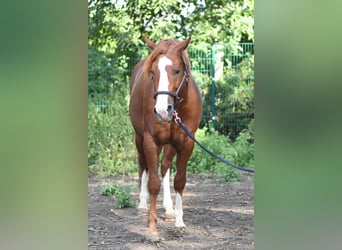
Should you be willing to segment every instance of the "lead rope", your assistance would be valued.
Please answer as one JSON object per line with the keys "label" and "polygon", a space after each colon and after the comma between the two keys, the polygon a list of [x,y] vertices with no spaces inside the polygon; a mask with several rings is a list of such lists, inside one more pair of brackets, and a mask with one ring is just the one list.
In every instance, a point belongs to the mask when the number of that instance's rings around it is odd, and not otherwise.
{"label": "lead rope", "polygon": [[195,138],[187,128],[183,122],[182,123],[181,119],[176,111],[174,111],[174,115],[175,117],[174,121],[183,129],[187,136],[188,136],[199,146],[205,151],[212,156],[224,163],[236,169],[247,172],[253,173],[256,172],[252,169],[244,168],[236,165],[226,160],[220,156],[214,153],[205,147],[198,141]]}

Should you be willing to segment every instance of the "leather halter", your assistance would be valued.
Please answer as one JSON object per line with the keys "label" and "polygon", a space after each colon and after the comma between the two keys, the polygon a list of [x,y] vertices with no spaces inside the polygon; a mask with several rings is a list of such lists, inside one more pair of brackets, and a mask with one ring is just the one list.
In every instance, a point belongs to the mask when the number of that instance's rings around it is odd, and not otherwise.
{"label": "leather halter", "polygon": [[158,91],[154,93],[154,98],[155,100],[157,96],[161,94],[166,94],[174,97],[174,102],[173,106],[174,110],[176,109],[183,100],[184,99],[180,97],[179,94],[185,82],[188,83],[189,74],[187,65],[183,57],[183,56],[181,57],[184,67],[184,73],[183,78],[178,88],[175,92],[171,91]]}

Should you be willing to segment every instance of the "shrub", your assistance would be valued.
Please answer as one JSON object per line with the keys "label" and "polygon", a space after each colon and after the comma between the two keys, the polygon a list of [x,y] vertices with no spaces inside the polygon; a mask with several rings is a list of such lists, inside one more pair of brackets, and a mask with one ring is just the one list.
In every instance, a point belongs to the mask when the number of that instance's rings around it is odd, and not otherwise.
{"label": "shrub", "polygon": [[240,133],[233,145],[237,154],[234,157],[235,163],[238,165],[248,167],[254,167],[254,119],[252,119],[249,124],[247,128],[240,132]]}
{"label": "shrub", "polygon": [[[191,156],[188,164],[188,168],[189,172],[196,173],[216,173],[223,177],[228,171],[232,178],[226,178],[227,181],[237,179],[237,172],[234,170],[229,168],[218,160],[210,155],[205,153],[200,147],[196,145]],[[196,134],[196,139],[204,146],[216,154],[217,154],[230,161],[233,160],[232,156],[234,153],[234,149],[231,145],[227,136],[220,135],[216,132],[210,133],[209,134],[207,129],[199,129]],[[223,169],[226,168],[226,171]]]}
{"label": "shrub", "polygon": [[134,143],[133,131],[128,114],[128,110],[127,105],[121,105],[119,101],[105,99],[101,103],[89,100],[88,105],[88,167],[90,172],[99,172],[105,174],[127,174],[136,172],[136,153]]}
{"label": "shrub", "polygon": [[207,91],[203,92],[203,115],[201,123],[201,126],[212,127],[212,123],[213,111],[211,107],[213,101],[215,104],[215,117],[216,121],[215,125],[215,129],[222,134],[228,135],[233,142],[242,130],[246,129],[249,123],[254,117],[254,57],[252,56],[246,58],[236,66],[236,70],[226,68],[222,79],[216,82],[215,87],[215,97],[213,97],[211,91],[212,85],[207,85]]}
{"label": "shrub", "polygon": [[127,71],[128,63],[129,58],[124,55],[119,55],[111,54],[100,51],[98,47],[90,46],[88,48],[88,95],[92,98],[107,96],[109,95],[124,96],[128,94],[128,88],[129,84]]}
{"label": "shrub", "polygon": [[[209,133],[208,129],[199,129],[196,134],[196,139],[207,148],[216,154],[237,165],[244,167],[254,167],[254,148],[253,127],[254,122],[252,120],[248,128],[242,131],[234,143],[226,136],[213,131]],[[202,174],[209,173],[215,173],[222,177],[226,181],[235,181],[239,180],[239,171],[221,162],[203,151],[200,147],[196,145],[188,163],[188,168],[189,172]]]}

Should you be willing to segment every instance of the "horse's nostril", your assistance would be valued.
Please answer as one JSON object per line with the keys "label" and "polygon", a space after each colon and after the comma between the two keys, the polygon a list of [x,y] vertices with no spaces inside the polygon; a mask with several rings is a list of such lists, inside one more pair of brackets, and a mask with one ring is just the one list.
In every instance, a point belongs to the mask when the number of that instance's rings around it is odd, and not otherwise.
{"label": "horse's nostril", "polygon": [[169,113],[173,108],[173,106],[172,105],[168,105],[167,110]]}
{"label": "horse's nostril", "polygon": [[157,111],[155,107],[153,108],[153,112],[156,116],[157,115]]}

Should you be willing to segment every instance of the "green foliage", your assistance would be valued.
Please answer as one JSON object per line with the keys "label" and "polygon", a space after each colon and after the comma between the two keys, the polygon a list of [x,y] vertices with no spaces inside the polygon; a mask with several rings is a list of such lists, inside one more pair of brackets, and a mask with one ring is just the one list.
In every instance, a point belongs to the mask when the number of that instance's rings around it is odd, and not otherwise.
{"label": "green foliage", "polygon": [[90,99],[88,102],[88,167],[91,172],[98,172],[106,174],[114,173],[125,174],[136,172],[136,153],[134,143],[133,131],[128,114],[127,104],[124,105],[114,99],[112,100],[105,100],[100,103]]}
{"label": "green foliage", "polygon": [[132,202],[130,192],[131,192],[131,188],[124,187],[119,185],[108,184],[102,189],[101,194],[105,196],[113,197],[114,195],[117,205],[118,208],[133,207],[135,207],[135,203]]}
{"label": "green foliage", "polygon": [[[215,97],[216,123],[215,128],[219,133],[228,135],[233,142],[242,130],[247,128],[248,125],[254,117],[254,56],[249,56],[236,65],[236,69],[226,68],[222,78],[215,83]],[[207,90],[203,96],[203,114],[201,126],[211,127],[211,119],[213,115],[211,107],[212,100],[211,85],[207,85]]]}
{"label": "green foliage", "polygon": [[126,55],[116,56],[111,55],[106,52],[100,51],[98,47],[90,46],[88,48],[88,96],[93,97],[114,96],[126,96],[128,93],[128,89],[129,81],[127,72],[128,70],[128,58]]}
{"label": "green foliage", "polygon": [[196,7],[194,12],[189,16],[187,21],[191,27],[192,33],[196,35],[197,39],[208,44],[212,44],[215,42],[229,42],[233,43],[240,42],[250,42],[254,41],[254,0],[249,0],[227,1],[222,0],[216,1],[206,1],[204,5],[201,1],[196,1],[194,0],[193,3]]}
{"label": "green foliage", "polygon": [[236,153],[235,152],[234,158],[235,164],[242,166],[251,167],[255,166],[254,165],[254,119],[252,119],[249,124],[248,127],[240,132],[239,135],[233,144],[234,149]]}
{"label": "green foliage", "polygon": [[205,43],[210,45],[217,41],[224,42],[254,42],[254,0],[222,1],[199,1],[195,0],[187,1],[180,1],[174,0],[164,1],[150,0],[152,1],[140,0],[114,1],[106,0],[88,0],[88,9],[89,45],[101,46],[106,50],[116,50],[116,48],[130,48],[142,45],[142,35],[146,35],[153,40],[160,40],[169,37],[180,38],[185,39],[189,34],[193,34],[193,44]]}
{"label": "green foliage", "polygon": [[[253,122],[251,122],[250,126],[245,130],[240,133],[240,135],[234,143],[226,136],[213,131],[210,132],[206,129],[199,129],[196,134],[196,139],[207,148],[216,154],[237,165],[250,168],[254,166],[254,146],[252,138],[253,136]],[[230,167],[204,152],[201,148],[196,145],[188,163],[188,171],[194,173],[216,173],[222,177],[226,181],[234,181],[239,180],[239,171]]]}

